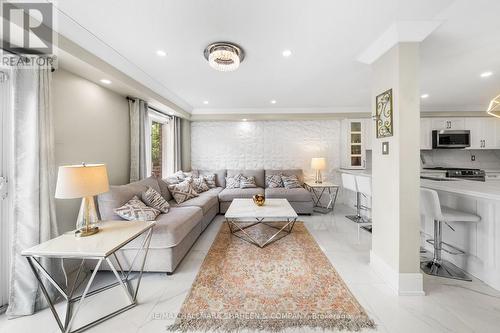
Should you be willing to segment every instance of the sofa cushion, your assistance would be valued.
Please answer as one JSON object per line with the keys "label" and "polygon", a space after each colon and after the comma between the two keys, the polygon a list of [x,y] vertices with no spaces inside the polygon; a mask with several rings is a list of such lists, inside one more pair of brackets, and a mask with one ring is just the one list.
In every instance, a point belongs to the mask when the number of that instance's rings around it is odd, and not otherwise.
{"label": "sofa cushion", "polygon": [[312,194],[304,188],[294,188],[290,189],[282,188],[267,188],[265,191],[266,198],[282,198],[286,199],[291,202],[307,202],[312,201]]}
{"label": "sofa cushion", "polygon": [[108,192],[98,195],[97,199],[98,203],[98,208],[101,220],[121,220],[121,217],[114,213],[114,209],[118,208],[122,206],[135,196],[141,197],[142,192],[146,191],[148,187],[153,187],[157,192],[161,192],[157,179],[153,177],[150,177],[143,180],[124,185],[115,186],[111,186]]}
{"label": "sofa cushion", "polygon": [[239,174],[243,176],[248,177],[254,176],[255,178],[255,182],[258,187],[264,188],[265,186],[265,180],[264,171],[263,169],[251,170],[243,170],[229,169],[231,170],[227,170],[227,177],[233,177]]}
{"label": "sofa cushion", "polygon": [[271,169],[267,170],[266,168],[265,173],[266,176],[271,175],[282,175],[287,176],[296,175],[299,180],[302,185],[304,181],[304,179],[303,173],[302,169],[287,169],[277,170]]}
{"label": "sofa cushion", "polygon": [[243,189],[239,188],[235,189],[226,189],[222,190],[219,194],[219,200],[222,201],[231,201],[236,198],[251,198],[256,194],[264,194],[264,189],[259,187],[260,188],[247,188]]}
{"label": "sofa cushion", "polygon": [[212,207],[218,204],[218,197],[213,191],[211,194],[209,190],[200,194],[196,197],[185,201],[179,204],[178,204],[173,200],[170,202],[171,206],[180,207],[193,207],[191,206],[199,207],[203,210],[203,214],[207,213]]}
{"label": "sofa cushion", "polygon": [[115,209],[113,212],[122,218],[129,221],[154,221],[157,216],[161,214],[161,211],[152,207],[149,207],[140,200],[138,196],[135,196],[122,206]]}
{"label": "sofa cushion", "polygon": [[[201,208],[192,206],[194,207],[172,207],[168,214],[161,214],[157,217],[156,222],[153,228],[153,232],[150,245],[150,249],[160,249],[173,247],[180,243],[192,229],[196,227],[201,222],[203,215]],[[143,239],[142,237],[138,237],[127,245],[125,248],[140,248]]]}
{"label": "sofa cushion", "polygon": [[215,187],[217,188],[213,188],[206,192],[205,193],[205,194],[214,196],[218,197],[218,194],[223,190],[225,189],[222,187]]}
{"label": "sofa cushion", "polygon": [[226,172],[225,168],[220,170],[193,170],[193,176],[197,177],[200,175],[208,175],[215,174],[215,179],[217,188],[218,187],[224,187],[226,186],[225,182]]}

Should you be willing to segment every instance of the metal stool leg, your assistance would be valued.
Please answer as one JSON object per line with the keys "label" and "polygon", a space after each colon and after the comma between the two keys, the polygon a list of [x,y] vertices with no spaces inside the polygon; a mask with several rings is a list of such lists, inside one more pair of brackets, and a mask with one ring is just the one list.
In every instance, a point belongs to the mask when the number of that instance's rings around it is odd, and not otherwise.
{"label": "metal stool leg", "polygon": [[356,192],[356,215],[347,215],[346,217],[351,220],[357,223],[362,222],[361,209],[361,194],[360,192]]}
{"label": "metal stool leg", "polygon": [[433,259],[429,261],[421,262],[421,269],[427,274],[442,277],[468,281],[472,281],[466,273],[462,270],[453,264],[449,262],[442,259],[442,222],[434,219],[434,250]]}

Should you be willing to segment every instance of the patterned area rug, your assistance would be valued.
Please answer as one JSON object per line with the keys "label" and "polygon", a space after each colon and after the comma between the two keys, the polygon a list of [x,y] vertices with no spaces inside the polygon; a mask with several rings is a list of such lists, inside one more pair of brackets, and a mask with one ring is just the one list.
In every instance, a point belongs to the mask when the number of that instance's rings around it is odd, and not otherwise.
{"label": "patterned area rug", "polygon": [[[369,318],[305,227],[302,222],[296,222],[292,233],[262,249],[230,234],[227,224],[223,224],[203,263],[189,294],[186,299],[174,324],[167,328],[171,331],[187,332],[192,330],[230,332],[246,329],[272,331],[280,331],[287,328],[304,327],[358,331],[364,328],[375,328],[374,322]],[[257,237],[263,233],[276,232],[263,224],[247,229]]]}

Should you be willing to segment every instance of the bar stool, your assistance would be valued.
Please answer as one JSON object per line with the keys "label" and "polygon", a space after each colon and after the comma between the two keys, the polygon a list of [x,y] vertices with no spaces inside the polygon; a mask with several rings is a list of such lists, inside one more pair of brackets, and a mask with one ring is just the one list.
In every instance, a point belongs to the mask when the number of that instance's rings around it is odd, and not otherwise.
{"label": "bar stool", "polygon": [[362,220],[361,211],[361,202],[360,198],[361,194],[358,190],[356,182],[356,178],[353,174],[342,173],[341,176],[343,188],[352,191],[356,193],[356,215],[346,215],[346,219],[347,218],[357,223]]}
{"label": "bar stool", "polygon": [[[427,274],[442,277],[470,281],[471,280],[464,271],[453,264],[441,258],[441,250],[453,255],[464,255],[464,251],[443,241],[442,238],[442,223],[444,222],[451,230],[456,231],[448,222],[470,222],[475,223],[480,221],[482,217],[473,214],[457,210],[444,206],[440,206],[440,201],[436,191],[429,189],[421,188],[420,193],[420,208],[421,214],[434,220],[434,239],[426,241],[434,246],[434,251],[433,260],[421,262],[421,269]],[[443,248],[443,245],[453,250],[453,251]]]}
{"label": "bar stool", "polygon": [[[360,209],[365,209],[363,210],[371,211],[371,203],[372,193],[371,178],[366,176],[356,176],[356,181],[358,192],[366,198],[370,203],[369,207],[364,206],[360,204]],[[359,230],[361,226],[364,229],[369,232],[371,232],[372,220],[369,218],[361,217],[362,221],[358,223],[358,241],[359,239]]]}

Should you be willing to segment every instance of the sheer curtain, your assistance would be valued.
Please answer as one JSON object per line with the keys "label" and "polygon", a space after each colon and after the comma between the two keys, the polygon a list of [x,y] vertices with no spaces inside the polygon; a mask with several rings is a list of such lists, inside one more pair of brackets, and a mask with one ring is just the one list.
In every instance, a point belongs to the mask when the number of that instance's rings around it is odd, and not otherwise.
{"label": "sheer curtain", "polygon": [[182,148],[181,144],[182,140],[181,135],[182,135],[181,128],[181,120],[179,117],[173,116],[169,123],[169,134],[167,142],[168,147],[167,152],[167,168],[168,176],[180,170],[182,166],[181,167],[182,158],[181,160]]}
{"label": "sheer curtain", "polygon": [[[9,195],[12,203],[12,211],[10,217],[12,236],[9,306],[6,313],[10,318],[20,316],[32,314],[36,310],[44,306],[45,302],[41,293],[37,282],[25,258],[20,255],[23,250],[50,239],[58,235],[55,211],[55,201],[54,197],[56,176],[55,172],[53,127],[51,103],[51,70],[47,68],[31,68],[13,69],[11,81],[13,94],[13,100],[10,112],[12,123],[13,135],[10,150],[12,156],[10,170],[12,191]],[[50,261],[41,262],[56,278],[61,272],[60,262]]]}
{"label": "sheer curtain", "polygon": [[148,117],[148,103],[139,99],[129,99],[130,125],[130,141],[131,145],[130,158],[130,182],[137,181],[148,177],[151,173],[149,160],[150,160],[150,125]]}

